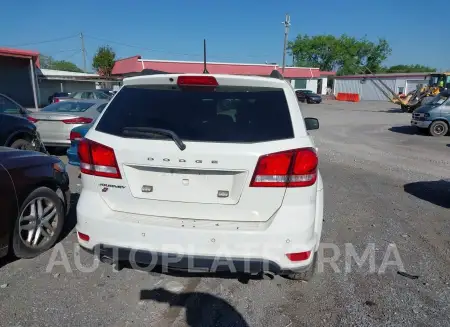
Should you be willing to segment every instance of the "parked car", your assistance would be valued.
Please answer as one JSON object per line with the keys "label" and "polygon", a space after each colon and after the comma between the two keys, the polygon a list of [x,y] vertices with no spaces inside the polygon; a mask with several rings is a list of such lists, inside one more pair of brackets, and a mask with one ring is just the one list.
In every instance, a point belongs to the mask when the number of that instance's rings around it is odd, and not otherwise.
{"label": "parked car", "polygon": [[87,124],[73,128],[70,133],[70,141],[71,143],[69,148],[67,151],[68,163],[75,166],[79,166],[80,164],[79,158],[78,155],[78,145],[81,139],[85,137],[85,136],[89,130],[93,125],[92,122],[91,124]]}
{"label": "parked car", "polygon": [[54,98],[63,97],[68,97],[70,96],[69,93],[65,92],[56,92],[54,93],[48,97],[48,104],[50,104],[54,102]]}
{"label": "parked car", "polygon": [[63,163],[56,157],[33,151],[18,150],[0,146],[0,199],[2,214],[0,218],[0,257],[4,256],[10,252],[21,258],[28,258],[36,256],[52,247],[60,236],[64,224],[65,216],[69,210],[70,202],[69,179]]}
{"label": "parked car", "polygon": [[[80,245],[91,251],[98,248],[101,256],[115,260],[129,260],[131,252],[135,261],[185,269],[222,269],[249,272],[271,271],[295,279],[309,279],[314,269],[321,235],[323,215],[323,183],[318,167],[318,157],[313,140],[308,131],[319,127],[317,119],[303,117],[292,86],[284,80],[277,78],[228,75],[173,75],[160,74],[125,79],[122,87],[78,145],[83,188],[77,206],[77,234]],[[214,258],[223,254],[222,250],[226,251],[226,257],[234,266],[214,267]]]}
{"label": "parked car", "polygon": [[97,91],[99,91],[103,92],[107,95],[111,97],[116,93],[113,90],[109,89],[97,89]]}
{"label": "parked car", "polygon": [[426,104],[416,109],[412,114],[411,125],[427,131],[433,136],[443,136],[449,134],[450,118],[450,90],[445,90]]}
{"label": "parked car", "polygon": [[30,111],[21,106],[21,105],[6,95],[0,93],[0,113],[12,115],[20,117],[27,117],[27,115]]}
{"label": "parked car", "polygon": [[301,102],[305,102],[305,101],[310,104],[315,103],[321,103],[322,101],[322,97],[319,95],[308,90],[296,90],[296,92],[297,100]]}
{"label": "parked car", "polygon": [[109,95],[102,91],[96,90],[92,90],[88,91],[83,91],[71,92],[69,96],[65,97],[54,97],[54,101],[55,103],[63,101],[82,100],[92,100],[96,99],[99,100],[107,100],[107,101],[111,99],[112,95]]}
{"label": "parked car", "polygon": [[66,147],[70,146],[70,132],[74,127],[92,123],[107,105],[107,101],[103,100],[73,100],[55,103],[44,108],[38,112],[30,113],[29,118],[36,126],[38,131],[45,146],[62,147]]}
{"label": "parked car", "polygon": [[29,111],[26,110],[17,103],[5,95],[0,94],[0,146],[12,147],[16,149],[31,150],[46,152],[45,148],[42,143],[36,130],[36,126],[28,120],[29,118]]}

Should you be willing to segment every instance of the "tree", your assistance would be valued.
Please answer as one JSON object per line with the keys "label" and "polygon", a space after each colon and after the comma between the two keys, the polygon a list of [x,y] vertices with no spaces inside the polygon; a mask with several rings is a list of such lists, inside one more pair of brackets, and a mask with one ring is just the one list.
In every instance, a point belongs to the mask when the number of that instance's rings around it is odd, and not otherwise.
{"label": "tree", "polygon": [[83,72],[83,70],[78,67],[73,63],[68,61],[62,60],[60,61],[55,61],[53,64],[53,69],[66,71],[75,72]]}
{"label": "tree", "polygon": [[338,75],[349,74],[366,73],[371,72],[375,73],[382,70],[381,64],[391,54],[391,48],[385,39],[379,39],[377,43],[370,41],[365,38],[359,39],[345,35],[338,37],[331,35],[320,35],[316,36],[298,35],[294,42],[289,42],[288,48],[294,57],[294,65],[301,66],[317,67],[325,71],[335,70]]}
{"label": "tree", "polygon": [[115,60],[115,53],[111,47],[106,45],[98,48],[98,49],[93,59],[93,63],[92,64],[93,68],[97,71],[99,75],[105,76],[110,77],[114,66]]}
{"label": "tree", "polygon": [[413,65],[396,65],[389,67],[384,68],[384,72],[389,73],[407,73],[426,72],[436,72],[436,68],[433,68],[428,66],[417,64]]}
{"label": "tree", "polygon": [[40,64],[41,68],[58,70],[74,72],[83,72],[82,70],[73,63],[68,61],[62,60],[56,60],[49,56],[44,55],[40,55]]}

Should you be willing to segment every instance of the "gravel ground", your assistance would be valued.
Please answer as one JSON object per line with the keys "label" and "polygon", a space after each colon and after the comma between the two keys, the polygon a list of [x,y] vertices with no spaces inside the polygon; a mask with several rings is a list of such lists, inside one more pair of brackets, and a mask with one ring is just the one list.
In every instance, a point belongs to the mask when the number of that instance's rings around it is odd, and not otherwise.
{"label": "gravel ground", "polygon": [[[111,266],[101,263],[90,273],[82,272],[76,266],[90,267],[94,262],[92,256],[77,248],[73,231],[53,250],[31,260],[3,261],[0,265],[0,326],[281,326],[449,326],[450,300],[450,137],[434,138],[417,133],[409,125],[410,115],[401,112],[392,105],[378,102],[342,103],[329,101],[319,105],[303,105],[304,115],[320,118],[321,129],[313,133],[321,159],[320,167],[325,183],[325,215],[322,250],[325,257],[340,253],[334,269],[327,263],[318,266],[320,270],[310,283],[300,283],[277,277],[246,280],[233,276],[169,274],[150,273],[126,268],[117,272]],[[361,257],[366,249],[369,259],[360,266],[348,259],[352,249]],[[52,270],[48,265],[52,256],[62,261],[62,248],[67,255],[69,266],[56,265]],[[79,188],[76,170],[71,169],[74,203]],[[410,276],[399,275],[397,270],[405,270]],[[68,230],[75,221],[72,213]]]}

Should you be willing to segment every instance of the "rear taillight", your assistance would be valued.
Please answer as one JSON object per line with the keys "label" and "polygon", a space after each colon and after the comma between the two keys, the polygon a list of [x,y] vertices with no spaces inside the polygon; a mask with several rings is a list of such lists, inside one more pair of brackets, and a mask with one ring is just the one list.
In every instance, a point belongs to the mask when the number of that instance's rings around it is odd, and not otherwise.
{"label": "rear taillight", "polygon": [[38,119],[28,116],[27,115],[27,119],[31,122],[34,123],[38,122]]}
{"label": "rear taillight", "polygon": [[250,186],[251,187],[304,187],[313,185],[316,181],[317,177],[318,158],[316,152],[313,148],[298,149],[269,154],[260,157],[257,164]]}
{"label": "rear taillight", "polygon": [[88,139],[82,139],[78,145],[78,156],[80,160],[80,167],[81,173],[97,176],[121,179],[121,175],[118,166],[114,151],[112,148],[90,140]]}
{"label": "rear taillight", "polygon": [[53,101],[53,103],[57,103],[61,101],[60,100],[59,98],[54,98]]}
{"label": "rear taillight", "polygon": [[71,141],[80,140],[82,137],[83,136],[79,133],[74,131],[71,131],[70,134],[70,139]]}
{"label": "rear taillight", "polygon": [[63,123],[68,124],[88,124],[92,122],[93,120],[92,118],[82,117],[78,117],[70,119],[62,120]]}

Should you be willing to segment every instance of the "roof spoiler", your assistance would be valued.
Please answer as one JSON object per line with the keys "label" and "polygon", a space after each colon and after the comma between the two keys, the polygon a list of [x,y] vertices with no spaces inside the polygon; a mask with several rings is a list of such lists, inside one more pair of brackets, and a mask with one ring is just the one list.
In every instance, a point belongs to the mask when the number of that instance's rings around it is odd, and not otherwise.
{"label": "roof spoiler", "polygon": [[284,80],[284,78],[282,74],[277,70],[273,70],[270,75],[271,78],[276,78],[282,80]]}

